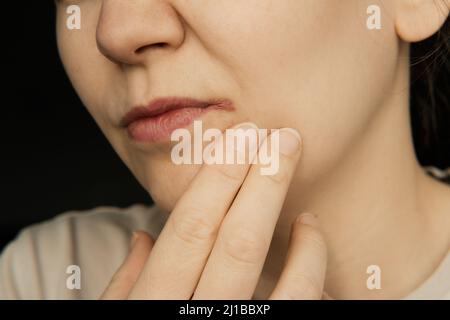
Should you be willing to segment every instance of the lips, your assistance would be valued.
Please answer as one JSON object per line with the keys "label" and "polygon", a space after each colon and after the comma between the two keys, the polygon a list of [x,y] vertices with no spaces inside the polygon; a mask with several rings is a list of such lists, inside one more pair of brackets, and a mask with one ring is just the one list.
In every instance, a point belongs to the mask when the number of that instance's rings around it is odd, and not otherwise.
{"label": "lips", "polygon": [[126,128],[129,135],[132,139],[141,142],[155,142],[168,139],[173,131],[179,128],[187,127],[207,112],[214,110],[225,110],[229,111],[234,109],[231,101],[219,99],[205,100],[207,101],[188,98],[183,98],[172,97],[168,98],[161,98],[153,100],[148,106],[139,106],[134,108],[122,118],[121,125]]}

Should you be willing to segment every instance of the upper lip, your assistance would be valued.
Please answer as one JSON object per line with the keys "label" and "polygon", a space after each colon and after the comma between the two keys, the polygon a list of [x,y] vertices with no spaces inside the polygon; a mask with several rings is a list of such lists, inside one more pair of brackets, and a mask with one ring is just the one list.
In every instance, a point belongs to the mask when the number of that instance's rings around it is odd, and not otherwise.
{"label": "upper lip", "polygon": [[148,105],[144,106],[136,106],[123,117],[120,123],[122,126],[126,127],[133,122],[143,118],[155,117],[168,111],[177,109],[186,108],[205,108],[211,106],[222,106],[225,108],[231,108],[231,102],[228,100],[217,99],[203,100],[199,100],[191,98],[179,97],[168,97],[164,98],[158,98],[151,101]]}

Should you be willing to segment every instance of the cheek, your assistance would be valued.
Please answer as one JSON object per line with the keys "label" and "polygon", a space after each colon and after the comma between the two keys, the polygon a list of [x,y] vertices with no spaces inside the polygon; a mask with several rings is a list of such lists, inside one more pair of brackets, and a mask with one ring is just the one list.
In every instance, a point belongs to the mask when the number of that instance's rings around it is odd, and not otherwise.
{"label": "cheek", "polygon": [[74,88],[84,105],[103,129],[107,123],[103,119],[102,113],[109,111],[104,108],[100,107],[108,104],[108,99],[113,99],[107,93],[114,88],[110,82],[114,78],[114,70],[108,60],[105,59],[98,50],[95,37],[96,29],[96,23],[99,12],[99,1],[93,1],[80,3],[81,11],[81,30],[67,30],[66,23],[67,16],[64,10],[65,6],[60,6],[57,13],[57,36],[58,48],[62,62],[69,78]]}
{"label": "cheek", "polygon": [[[77,45],[87,40],[80,36],[80,41],[74,41],[74,39],[63,39],[59,40],[60,54],[63,63],[68,76],[75,90],[83,103],[97,122],[101,121],[101,105],[105,105],[105,99],[107,96],[103,94],[109,85],[107,82],[110,77],[108,77],[108,67],[103,64],[102,60],[96,57],[96,52],[91,48],[95,48],[91,43],[83,49]],[[61,37],[65,38],[66,34]]]}
{"label": "cheek", "polygon": [[[203,10],[186,10],[185,15],[208,50],[227,70],[227,74],[231,74],[241,91],[234,93],[243,109],[238,111],[251,115],[251,120],[263,128],[294,127],[301,131],[305,144],[305,150],[302,162],[310,179],[328,170],[338,160],[357,134],[361,132],[380,103],[392,80],[397,47],[392,25],[387,21],[382,30],[375,34],[365,29],[367,0],[338,1],[296,0],[274,1],[248,0],[219,3],[205,2],[209,7]],[[193,166],[176,167],[169,161],[130,152],[107,127],[106,119],[115,118],[107,113],[120,110],[118,97],[127,86],[109,62],[98,52],[95,41],[95,24],[89,25],[89,21],[96,22],[96,13],[94,9],[84,21],[88,22],[80,34],[69,33],[60,25],[59,39],[61,55],[70,78],[81,99],[121,156],[141,183],[164,210],[170,211],[199,169]],[[195,12],[209,13],[197,17]],[[221,10],[225,8],[229,9],[229,14]]]}
{"label": "cheek", "polygon": [[251,16],[244,10],[238,10],[239,14],[225,17],[220,21],[202,20],[212,25],[204,35],[205,39],[210,39],[210,47],[230,68],[241,88],[241,106],[260,127],[268,128],[289,126],[297,128],[302,133],[307,149],[302,160],[312,178],[332,167],[354,141],[367,127],[372,116],[388,93],[395,77],[398,49],[393,22],[388,19],[388,13],[384,10],[383,29],[372,32],[366,28],[367,8],[372,3],[384,8],[380,1],[304,1],[280,1],[271,11],[255,10]]}
{"label": "cheek", "polygon": [[[384,20],[383,30],[374,32],[368,30],[365,25],[366,20],[365,5],[347,8],[342,14],[342,22],[335,21],[333,35],[326,36],[304,60],[298,62],[298,75],[293,77],[296,87],[290,87],[297,92],[297,100],[289,104],[295,112],[287,111],[282,114],[287,120],[290,114],[298,114],[294,124],[303,132],[306,147],[303,160],[303,168],[311,180],[331,170],[349,150],[349,148],[362,138],[369,127],[377,112],[390,94],[396,80],[399,46],[392,21]],[[343,19],[348,16],[355,19]]]}

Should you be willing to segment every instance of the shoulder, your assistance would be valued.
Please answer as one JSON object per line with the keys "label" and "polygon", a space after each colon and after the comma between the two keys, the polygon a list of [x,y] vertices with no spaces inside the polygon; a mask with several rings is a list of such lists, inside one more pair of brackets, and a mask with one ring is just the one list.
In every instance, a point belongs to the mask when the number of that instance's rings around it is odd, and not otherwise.
{"label": "shoulder", "polygon": [[[53,219],[26,228],[20,232],[16,239],[7,246],[0,257],[0,298],[15,299],[94,299],[98,298],[114,273],[120,265],[128,252],[132,232],[136,230],[146,230],[156,239],[165,222],[166,214],[155,207],[149,207],[142,205],[135,205],[128,208],[102,207],[87,211],[73,211],[62,214]],[[69,266],[79,266],[80,273],[81,289],[69,290],[66,285],[66,280],[71,275],[67,273]]]}
{"label": "shoulder", "polygon": [[450,300],[450,250],[446,255],[443,260],[438,267],[430,277],[418,288],[405,298],[408,300]]}

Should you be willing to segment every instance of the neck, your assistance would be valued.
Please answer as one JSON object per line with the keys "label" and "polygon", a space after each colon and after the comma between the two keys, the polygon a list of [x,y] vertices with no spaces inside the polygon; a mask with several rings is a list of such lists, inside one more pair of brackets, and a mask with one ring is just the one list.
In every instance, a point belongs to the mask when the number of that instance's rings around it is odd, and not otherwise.
{"label": "neck", "polygon": [[[358,138],[344,158],[322,178],[307,186],[294,179],[276,230],[261,280],[261,288],[273,286],[280,271],[288,245],[290,225],[295,217],[302,212],[312,212],[319,216],[328,247],[328,263],[325,290],[331,297],[339,299],[364,298],[400,298],[406,296],[430,275],[447,252],[449,240],[444,228],[449,226],[448,215],[439,214],[444,207],[431,204],[431,196],[439,189],[448,196],[448,190],[442,191],[443,187],[426,176],[416,159],[411,135],[408,90],[408,66],[405,62],[391,92],[379,108],[362,136]],[[366,285],[368,277],[367,268],[375,264],[381,268],[381,290],[369,290]]]}

